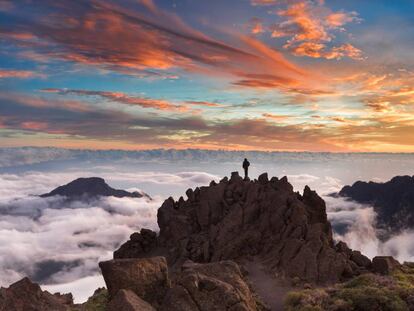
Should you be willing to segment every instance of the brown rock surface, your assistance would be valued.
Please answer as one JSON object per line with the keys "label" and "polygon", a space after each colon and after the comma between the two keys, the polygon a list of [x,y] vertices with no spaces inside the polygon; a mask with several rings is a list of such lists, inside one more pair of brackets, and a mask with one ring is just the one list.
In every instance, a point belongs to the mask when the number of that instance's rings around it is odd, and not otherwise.
{"label": "brown rock surface", "polygon": [[380,274],[385,274],[383,275],[389,274],[394,271],[401,268],[401,264],[395,259],[391,256],[376,256],[375,258],[374,256],[372,263],[372,267],[373,271]]}
{"label": "brown rock surface", "polygon": [[31,282],[28,278],[23,278],[23,279],[11,285],[7,288],[0,288],[0,311],[63,311],[70,310],[70,307],[73,305],[72,294],[63,295],[57,294],[52,294],[46,291],[42,291],[39,285]]}
{"label": "brown rock surface", "polygon": [[[304,281],[317,283],[332,282],[357,274],[368,266],[368,261],[356,254],[351,261],[352,251],[347,247],[335,247],[330,224],[327,219],[325,203],[315,192],[306,187],[303,194],[296,193],[286,177],[279,179],[274,177],[269,180],[267,174],[262,174],[257,181],[245,181],[234,171],[230,179],[224,178],[218,183],[211,183],[210,186],[187,190],[187,200],[182,199],[175,201],[171,198],[167,199],[158,210],[158,222],[160,232],[156,242],[152,244],[161,249],[172,267],[178,267],[187,259],[197,262],[215,262],[223,260],[237,260],[252,256],[258,256],[264,260],[266,267],[278,276],[290,278],[297,277]],[[139,257],[150,256],[153,251],[147,252],[129,241],[116,252],[118,258]]]}
{"label": "brown rock surface", "polygon": [[128,259],[118,259],[102,262],[99,263],[108,291],[110,299],[114,298],[119,290],[126,289],[133,291],[138,296],[152,305],[156,306],[161,303],[166,291],[170,286],[170,281],[168,275],[168,270],[166,261],[164,257],[154,257],[150,258]]}
{"label": "brown rock surface", "polygon": [[157,235],[154,231],[147,229],[141,229],[140,233],[136,232],[130,236],[130,240],[123,244],[119,249],[114,252],[114,259],[121,258],[138,258],[142,256],[142,254],[147,254],[154,250],[157,246]]}
{"label": "brown rock surface", "polygon": [[192,310],[207,311],[213,310],[220,311],[253,311],[257,310],[256,303],[248,286],[244,281],[238,265],[230,261],[224,261],[222,262],[203,264],[187,264],[183,266],[183,270],[174,285],[168,292],[161,309],[163,311],[194,311]]}
{"label": "brown rock surface", "polygon": [[126,290],[122,289],[117,292],[117,293],[108,305],[106,311],[121,311],[119,310],[126,311],[157,311],[151,305],[137,296],[134,292],[130,290]]}

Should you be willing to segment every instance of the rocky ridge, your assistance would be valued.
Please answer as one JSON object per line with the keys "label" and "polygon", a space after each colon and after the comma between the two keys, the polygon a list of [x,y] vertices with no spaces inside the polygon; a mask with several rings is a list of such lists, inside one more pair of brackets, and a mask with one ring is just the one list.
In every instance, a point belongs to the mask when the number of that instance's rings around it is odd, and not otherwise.
{"label": "rocky ridge", "polygon": [[357,181],[351,186],[346,186],[341,189],[338,195],[355,201],[359,203],[372,205],[377,215],[377,222],[378,228],[390,234],[399,232],[404,229],[414,229],[414,176],[396,176],[389,181],[382,183]]}
{"label": "rocky ridge", "polygon": [[130,240],[120,247],[114,254],[114,258],[125,258],[148,257],[155,255],[165,256],[173,270],[187,260],[203,263],[231,260],[241,261],[253,257],[259,257],[270,271],[279,277],[288,279],[299,278],[304,282],[319,283],[336,282],[359,274],[370,269],[371,261],[361,253],[350,250],[344,243],[334,244],[331,226],[327,219],[325,203],[313,190],[306,186],[302,195],[294,191],[286,177],[279,179],[274,177],[269,180],[266,173],[259,176],[258,181],[243,180],[235,171],[229,179],[225,177],[218,183],[213,182],[207,187],[186,190],[187,200],[181,197],[177,202],[170,198],[163,203],[158,212],[159,235],[146,229],[132,235]]}

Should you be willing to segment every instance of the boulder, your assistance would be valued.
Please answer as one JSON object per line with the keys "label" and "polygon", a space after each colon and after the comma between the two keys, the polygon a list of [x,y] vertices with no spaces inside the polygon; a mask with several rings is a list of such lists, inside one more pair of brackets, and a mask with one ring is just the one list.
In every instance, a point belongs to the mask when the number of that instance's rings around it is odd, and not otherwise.
{"label": "boulder", "polygon": [[133,291],[138,296],[156,307],[159,303],[160,304],[166,292],[170,286],[170,281],[168,275],[168,270],[166,261],[164,257],[154,257],[150,258],[128,259],[118,259],[102,262],[99,263],[108,291],[110,299],[114,298],[119,290],[126,289]]}
{"label": "boulder", "polygon": [[374,272],[385,275],[392,273],[392,272],[401,268],[401,264],[395,259],[391,256],[377,256],[373,258],[372,263],[372,268],[373,272]]}
{"label": "boulder", "polygon": [[117,293],[109,303],[107,306],[106,311],[121,311],[119,310],[126,311],[157,311],[151,305],[137,296],[133,291],[129,290],[121,289]]}
{"label": "boulder", "polygon": [[201,264],[189,264],[188,262],[183,266],[183,270],[175,284],[168,292],[160,311],[191,311],[195,310],[204,311],[208,311],[212,310],[219,311],[253,311],[257,310],[256,303],[248,286],[244,281],[238,265],[231,261],[226,261],[217,263]]}
{"label": "boulder", "polygon": [[355,251],[355,250],[351,252],[351,254],[350,259],[357,264],[357,265],[361,267],[370,268],[372,263],[370,259],[364,255],[359,251]]}
{"label": "boulder", "polygon": [[156,248],[157,244],[157,235],[154,231],[147,229],[141,229],[140,233],[136,232],[131,235],[129,241],[122,245],[119,249],[114,252],[114,259],[121,258],[136,258],[140,257],[140,255],[149,253]]}
{"label": "boulder", "polygon": [[63,295],[57,294],[52,294],[46,291],[42,291],[39,285],[31,282],[28,278],[23,278],[23,279],[11,285],[7,288],[0,288],[0,311],[66,311],[70,310],[73,305],[72,294]]}

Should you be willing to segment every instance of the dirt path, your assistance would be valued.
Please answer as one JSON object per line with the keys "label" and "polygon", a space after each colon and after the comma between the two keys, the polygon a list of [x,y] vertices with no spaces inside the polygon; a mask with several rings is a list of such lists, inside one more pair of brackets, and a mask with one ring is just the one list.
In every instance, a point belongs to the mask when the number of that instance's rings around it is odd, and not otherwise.
{"label": "dirt path", "polygon": [[278,280],[272,277],[269,272],[268,274],[258,259],[253,261],[246,263],[245,267],[248,272],[248,277],[256,293],[262,298],[263,302],[267,304],[271,309],[273,311],[283,311],[283,302],[285,297],[287,293],[293,289],[292,287],[284,285]]}

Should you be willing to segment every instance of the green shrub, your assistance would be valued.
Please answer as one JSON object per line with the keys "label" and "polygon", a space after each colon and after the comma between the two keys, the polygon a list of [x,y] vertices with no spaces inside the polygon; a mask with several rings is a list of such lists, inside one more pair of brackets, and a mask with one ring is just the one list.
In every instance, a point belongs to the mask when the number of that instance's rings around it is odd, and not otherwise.
{"label": "green shrub", "polygon": [[285,310],[292,311],[315,311],[319,310],[334,311],[409,311],[409,306],[414,296],[414,269],[403,269],[405,270],[395,272],[391,275],[387,276],[378,275],[369,273],[358,276],[347,282],[342,284],[336,284],[335,286],[310,290],[310,289],[292,292],[288,294],[285,300]]}
{"label": "green shrub", "polygon": [[353,310],[360,311],[380,310],[383,311],[408,311],[408,306],[401,298],[395,290],[390,290],[386,288],[378,288],[366,286],[362,286],[355,288],[344,288],[340,290],[336,293],[336,296],[344,300],[350,304],[353,308]]}
{"label": "green shrub", "polygon": [[107,290],[102,288],[103,289],[97,289],[94,294],[94,295],[89,298],[87,302],[85,302],[82,306],[82,311],[105,311],[108,301],[108,295]]}

